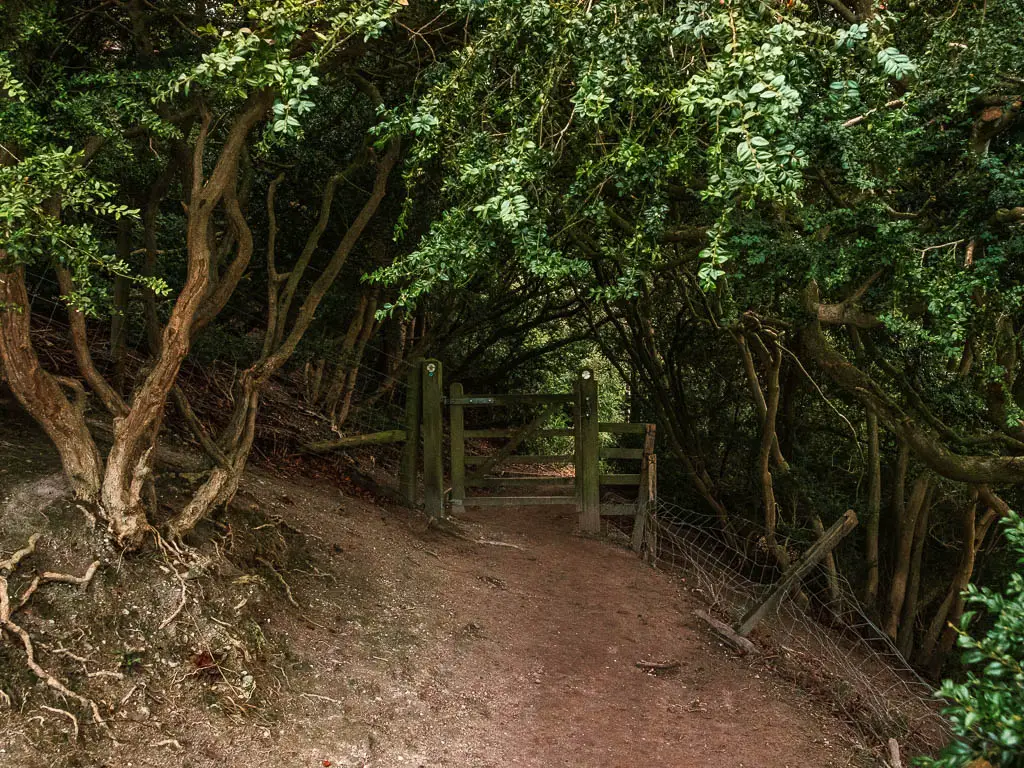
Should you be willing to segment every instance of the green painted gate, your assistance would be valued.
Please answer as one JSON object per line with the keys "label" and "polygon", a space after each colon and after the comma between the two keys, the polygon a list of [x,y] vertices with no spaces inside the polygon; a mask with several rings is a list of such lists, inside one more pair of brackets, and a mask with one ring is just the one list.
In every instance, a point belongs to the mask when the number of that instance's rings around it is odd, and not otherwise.
{"label": "green painted gate", "polygon": [[[640,550],[656,495],[655,425],[642,423],[610,423],[598,421],[598,382],[592,370],[581,370],[571,393],[467,394],[460,383],[452,383],[447,399],[443,395],[442,363],[437,360],[425,360],[422,365],[422,429],[424,449],[424,496],[426,512],[434,518],[465,507],[513,507],[543,505],[574,506],[578,512],[580,528],[585,532],[599,533],[601,516],[633,516],[633,549]],[[495,428],[466,428],[467,410],[479,408],[530,408],[531,416],[527,422]],[[517,451],[537,437],[572,437],[572,451],[553,455],[523,454]],[[602,445],[601,434],[644,436],[640,447]],[[601,473],[602,460],[638,461],[637,471],[626,473]],[[522,468],[539,465],[572,467],[573,475],[558,476],[534,474]],[[450,483],[445,489],[444,464],[444,411],[447,404]],[[469,453],[466,449],[482,440],[504,440],[488,453]],[[635,492],[635,500],[602,503],[602,490],[614,489],[628,498]],[[556,415],[567,416],[570,427],[546,426]],[[517,467],[515,475],[500,472],[507,467]]]}

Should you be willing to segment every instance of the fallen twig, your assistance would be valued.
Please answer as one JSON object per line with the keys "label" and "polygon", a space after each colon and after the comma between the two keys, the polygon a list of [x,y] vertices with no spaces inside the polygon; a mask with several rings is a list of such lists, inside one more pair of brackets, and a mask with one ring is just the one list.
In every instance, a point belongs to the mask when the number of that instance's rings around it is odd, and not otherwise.
{"label": "fallen twig", "polygon": [[139,688],[139,684],[134,684],[120,701],[120,706],[124,706],[132,696]]}
{"label": "fallen twig", "polygon": [[91,660],[76,654],[64,648],[55,648],[57,649],[46,648],[47,652],[56,655],[60,655],[71,659],[85,666],[91,661]]}
{"label": "fallen twig", "polygon": [[750,640],[735,633],[732,628],[723,622],[713,617],[707,612],[702,610],[694,611],[694,615],[708,624],[720,637],[726,641],[742,654],[755,654],[757,651],[756,647]]}
{"label": "fallen twig", "polygon": [[40,577],[42,583],[62,583],[81,586],[88,586],[101,562],[97,560],[90,564],[83,576],[79,577],[68,574],[48,572],[44,572]]}
{"label": "fallen twig", "polygon": [[125,676],[120,672],[105,670],[96,671],[87,673],[87,677],[93,678],[98,677],[107,677],[119,680],[123,680]]}
{"label": "fallen twig", "polygon": [[301,693],[300,695],[303,697],[327,701],[333,703],[344,706],[344,703],[340,700],[325,696],[315,694],[307,693]]}
{"label": "fallen twig", "polygon": [[439,560],[442,559],[439,554],[428,549],[421,545],[414,545],[414,549],[425,553],[434,557]]}
{"label": "fallen twig", "polygon": [[680,668],[680,661],[676,660],[672,660],[663,662],[640,660],[635,663],[635,666],[646,671],[652,672],[663,671],[670,671]]}

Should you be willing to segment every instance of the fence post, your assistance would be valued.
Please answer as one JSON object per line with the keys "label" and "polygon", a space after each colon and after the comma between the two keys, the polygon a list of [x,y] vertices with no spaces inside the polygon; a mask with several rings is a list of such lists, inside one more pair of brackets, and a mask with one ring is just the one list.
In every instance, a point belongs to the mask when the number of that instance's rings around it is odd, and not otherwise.
{"label": "fence post", "polygon": [[654,454],[656,428],[654,424],[646,424],[645,432],[636,515],[631,538],[633,552],[640,553],[645,537],[645,529],[648,524],[648,518],[655,501],[656,489],[656,462]]}
{"label": "fence post", "polygon": [[405,423],[406,439],[402,449],[400,464],[400,496],[409,507],[415,507],[417,503],[417,465],[420,443],[420,429],[422,409],[421,388],[421,360],[410,361],[407,374],[406,389]]}
{"label": "fence post", "polygon": [[443,518],[444,510],[443,485],[444,481],[443,468],[443,450],[442,365],[440,361],[433,359],[423,360],[422,371],[422,404],[424,456],[424,501],[426,513],[432,518]]}
{"label": "fence post", "polygon": [[572,421],[574,445],[573,449],[574,465],[574,493],[576,504],[577,519],[582,519],[583,507],[582,481],[581,456],[582,417],[581,398],[581,384],[578,377],[573,383],[572,392],[574,396],[572,408]]}
{"label": "fence post", "polygon": [[465,498],[465,454],[464,431],[464,407],[454,402],[463,396],[463,385],[459,383],[453,383],[450,388],[450,426],[451,458],[451,504],[461,506]]}
{"label": "fence post", "polygon": [[580,374],[577,391],[578,395],[579,421],[577,445],[576,467],[580,510],[580,528],[585,533],[600,533],[600,496],[598,386],[594,372],[590,369],[584,369]]}
{"label": "fence post", "polygon": [[784,596],[802,576],[834,549],[845,536],[857,526],[858,518],[853,510],[849,510],[835,524],[826,531],[782,577],[772,589],[764,601],[750,609],[737,625],[735,631],[739,636],[746,637],[770,611],[776,608]]}
{"label": "fence post", "polygon": [[659,530],[657,522],[657,454],[652,454],[650,458],[648,477],[648,494],[649,500],[647,510],[646,542],[647,550],[646,557],[649,564],[656,565],[658,558],[658,536]]}

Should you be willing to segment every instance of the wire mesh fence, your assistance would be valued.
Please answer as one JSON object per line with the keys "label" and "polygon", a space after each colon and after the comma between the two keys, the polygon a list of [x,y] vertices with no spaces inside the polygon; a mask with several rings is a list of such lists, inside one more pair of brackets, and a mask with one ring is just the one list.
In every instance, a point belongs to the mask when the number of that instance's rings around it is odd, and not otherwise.
{"label": "wire mesh fence", "polygon": [[[849,724],[870,749],[877,749],[895,737],[909,754],[930,754],[945,745],[949,733],[930,685],[915,672],[890,639],[861,606],[848,579],[827,559],[783,598],[752,634],[767,651],[761,661],[821,699],[834,715]],[[763,529],[745,523],[743,537],[723,530],[717,517],[659,500],[653,520],[658,539],[652,555],[658,567],[676,573],[727,622],[734,625],[752,607],[763,602],[781,573],[766,545]]]}

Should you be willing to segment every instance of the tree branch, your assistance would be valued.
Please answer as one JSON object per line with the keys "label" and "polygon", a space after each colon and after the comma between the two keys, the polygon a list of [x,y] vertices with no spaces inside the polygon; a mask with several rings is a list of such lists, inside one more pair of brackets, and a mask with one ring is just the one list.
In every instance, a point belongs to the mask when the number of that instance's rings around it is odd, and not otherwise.
{"label": "tree branch", "polygon": [[851,24],[857,23],[858,19],[857,14],[840,0],[825,0],[826,3],[835,10],[845,20]]}

